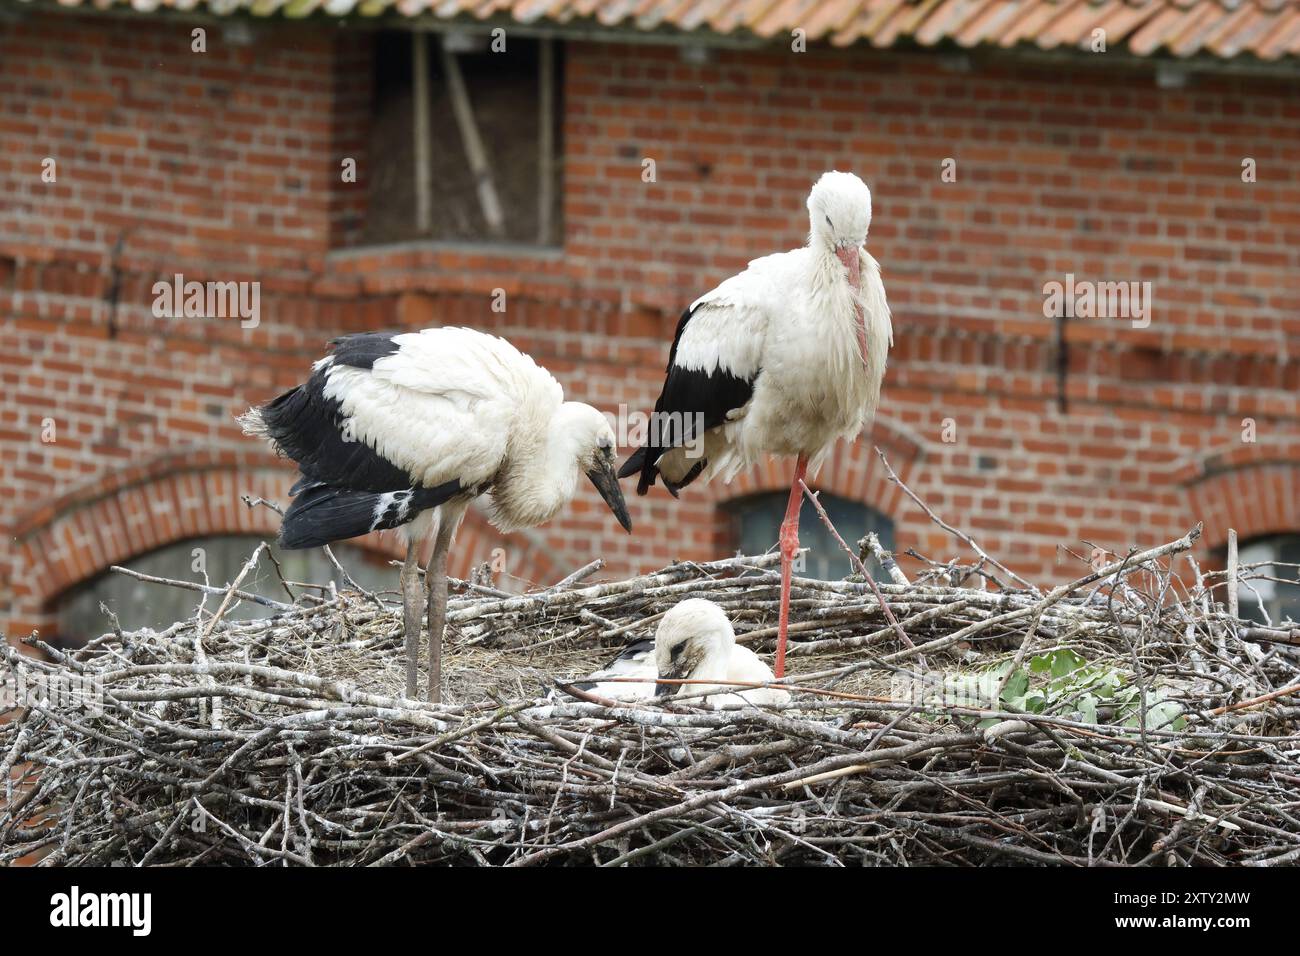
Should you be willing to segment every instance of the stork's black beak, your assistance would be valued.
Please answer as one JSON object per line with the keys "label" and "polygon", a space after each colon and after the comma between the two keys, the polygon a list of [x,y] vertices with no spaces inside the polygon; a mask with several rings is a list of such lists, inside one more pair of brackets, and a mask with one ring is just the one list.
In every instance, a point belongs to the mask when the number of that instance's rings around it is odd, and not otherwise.
{"label": "stork's black beak", "polygon": [[587,475],[619,522],[626,531],[631,533],[632,527],[625,500],[619,485],[612,458],[603,461],[594,468],[587,472]]}
{"label": "stork's black beak", "polygon": [[[684,645],[679,645],[673,649],[672,658],[665,673],[658,674],[660,679],[673,680],[679,680],[686,679],[692,666],[680,653]],[[656,697],[676,695],[686,685],[658,683],[654,692]]]}

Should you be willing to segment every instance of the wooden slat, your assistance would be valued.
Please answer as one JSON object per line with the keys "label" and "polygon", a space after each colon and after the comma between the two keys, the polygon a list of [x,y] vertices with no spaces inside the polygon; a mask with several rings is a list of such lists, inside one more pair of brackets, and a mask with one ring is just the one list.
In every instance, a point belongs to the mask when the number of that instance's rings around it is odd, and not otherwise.
{"label": "wooden slat", "polygon": [[544,245],[553,241],[553,227],[555,172],[555,140],[554,133],[555,111],[554,97],[555,91],[554,40],[544,38],[539,41],[539,97],[538,176],[538,243]]}
{"label": "wooden slat", "polygon": [[441,49],[442,63],[455,116],[472,174],[476,183],[480,206],[489,231],[495,237],[503,234],[504,216],[492,176],[486,150],[479,133],[471,104],[457,58],[442,44]]}
{"label": "wooden slat", "polygon": [[427,235],[432,229],[432,153],[428,50],[429,34],[417,31],[412,33],[413,110],[416,198],[416,225],[421,235]]}

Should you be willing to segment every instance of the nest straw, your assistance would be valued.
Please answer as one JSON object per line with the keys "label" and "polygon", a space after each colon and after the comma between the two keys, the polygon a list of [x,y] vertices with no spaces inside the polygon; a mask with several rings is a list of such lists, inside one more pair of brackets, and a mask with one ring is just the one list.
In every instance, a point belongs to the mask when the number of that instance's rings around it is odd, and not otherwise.
{"label": "nest straw", "polygon": [[[159,631],[113,632],[70,654],[28,639],[49,661],[3,646],[23,706],[0,725],[0,865],[26,860],[48,865],[825,864],[1277,865],[1300,861],[1300,630],[1289,624],[1264,627],[1231,618],[1213,600],[1216,584],[1249,587],[1249,567],[1226,583],[1202,574],[1188,555],[1199,528],[1174,542],[1121,556],[1095,553],[1090,572],[1051,591],[1028,587],[975,545],[976,563],[924,561],[928,570],[910,583],[872,539],[860,549],[889,568],[891,582],[794,580],[788,707],[707,710],[686,686],[664,703],[621,704],[555,688],[603,663],[623,642],[653,635],[658,616],[684,597],[709,597],[730,614],[741,642],[768,654],[774,645],[779,579],[775,554],[682,565],[621,581],[584,585],[598,562],[543,591],[513,597],[461,581],[449,609],[444,705],[402,700],[401,611],[377,595],[351,591],[273,603],[274,616],[249,623],[225,619],[242,581],[214,591],[220,607]],[[1093,677],[1119,691],[1085,703]],[[983,698],[949,693],[982,675]],[[75,684],[90,697],[31,692]]]}

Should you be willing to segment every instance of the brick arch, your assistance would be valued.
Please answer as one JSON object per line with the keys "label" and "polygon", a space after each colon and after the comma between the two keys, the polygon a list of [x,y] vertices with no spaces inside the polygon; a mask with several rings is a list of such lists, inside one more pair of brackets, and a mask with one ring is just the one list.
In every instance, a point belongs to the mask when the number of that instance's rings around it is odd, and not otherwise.
{"label": "brick arch", "polygon": [[[16,546],[9,575],[14,595],[9,627],[12,636],[54,629],[56,601],[71,588],[97,576],[112,566],[179,541],[225,535],[276,535],[280,519],[270,508],[248,508],[241,499],[245,495],[284,503],[292,475],[270,455],[198,453],[183,458],[171,455],[109,474],[93,486],[79,488],[22,516],[13,528]],[[496,548],[505,548],[507,573],[524,582],[549,582],[556,574],[555,562],[540,540],[523,534],[503,536],[475,509],[470,510],[460,531],[449,569],[451,575],[464,578],[475,565],[491,559]],[[386,531],[349,542],[378,554],[399,558],[405,553],[398,534]]]}
{"label": "brick arch", "polygon": [[15,527],[16,548],[13,581],[16,618],[37,615],[42,626],[52,623],[54,602],[70,588],[136,556],[191,538],[233,534],[275,534],[278,518],[269,508],[248,509],[239,499],[242,493],[274,500],[284,491],[284,473],[270,465],[246,470],[247,461],[234,462],[219,455],[197,455],[177,470],[169,470],[166,457],[111,473],[92,486],[84,486],[20,518]]}
{"label": "brick arch", "polygon": [[[897,424],[877,419],[869,431],[853,443],[839,442],[827,458],[816,480],[807,482],[811,488],[867,504],[888,517],[895,518],[900,510],[902,491],[889,480],[874,451],[878,445],[904,483],[923,454],[923,445]],[[760,493],[789,490],[792,471],[789,459],[765,460],[738,475],[728,484],[713,485],[718,502],[729,501]]]}
{"label": "brick arch", "polygon": [[1185,485],[1192,486],[1230,471],[1265,465],[1287,464],[1300,466],[1300,436],[1275,437],[1267,433],[1259,433],[1256,441],[1239,441],[1220,447],[1209,453],[1183,460],[1176,468],[1173,478]]}
{"label": "brick arch", "polygon": [[1204,543],[1207,550],[1226,544],[1228,529],[1235,529],[1241,541],[1265,535],[1300,531],[1300,455],[1289,462],[1260,454],[1256,459],[1225,470],[1207,470],[1187,486],[1188,510],[1196,519],[1204,522]]}
{"label": "brick arch", "polygon": [[[874,450],[878,445],[902,481],[910,483],[912,474],[924,455],[923,443],[896,423],[878,417],[871,429],[853,443],[839,442],[827,458],[817,478],[808,482],[810,488],[866,504],[899,525],[903,507],[903,491],[890,481]],[[793,465],[788,458],[763,461],[736,475],[730,484],[712,483],[708,486],[715,507],[713,537],[719,553],[734,547],[733,528],[728,511],[719,506],[757,494],[777,492],[789,493]]]}

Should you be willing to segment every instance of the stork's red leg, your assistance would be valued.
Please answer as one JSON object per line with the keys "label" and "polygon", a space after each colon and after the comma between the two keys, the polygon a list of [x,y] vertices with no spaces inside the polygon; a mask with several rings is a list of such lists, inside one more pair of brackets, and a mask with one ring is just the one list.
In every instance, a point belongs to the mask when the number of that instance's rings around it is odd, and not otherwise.
{"label": "stork's red leg", "polygon": [[786,514],[781,526],[780,536],[781,566],[782,578],[778,641],[774,672],[776,678],[784,677],[784,668],[787,638],[792,570],[792,564],[799,551],[798,526],[803,494],[801,484],[806,474],[807,460],[803,454],[798,457]]}

